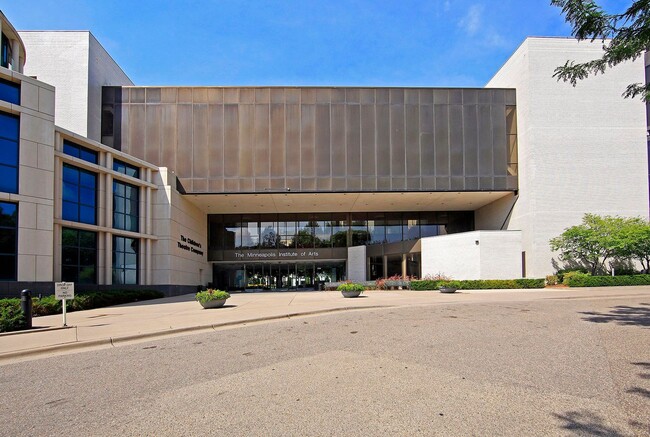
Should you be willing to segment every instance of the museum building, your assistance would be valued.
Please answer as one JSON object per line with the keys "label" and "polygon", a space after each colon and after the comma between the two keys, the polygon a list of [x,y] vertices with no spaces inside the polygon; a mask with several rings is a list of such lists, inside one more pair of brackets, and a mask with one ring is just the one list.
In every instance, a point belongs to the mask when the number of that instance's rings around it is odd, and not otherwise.
{"label": "museum building", "polygon": [[209,285],[230,290],[289,290],[318,288],[320,283],[347,280],[370,280],[399,274],[420,277],[441,272],[458,279],[537,277],[552,273],[558,266],[557,255],[551,252],[547,240],[580,221],[584,212],[648,217],[649,201],[645,106],[641,102],[620,98],[626,84],[645,81],[643,60],[631,62],[573,88],[552,78],[553,69],[568,58],[580,60],[598,57],[600,46],[562,38],[527,38],[485,88],[261,87],[193,87],[135,86],[90,32],[16,31],[1,13],[2,33],[0,85],[0,294],[12,295],[25,286],[48,293],[54,281],[71,281],[83,288],[150,287],[175,295]]}

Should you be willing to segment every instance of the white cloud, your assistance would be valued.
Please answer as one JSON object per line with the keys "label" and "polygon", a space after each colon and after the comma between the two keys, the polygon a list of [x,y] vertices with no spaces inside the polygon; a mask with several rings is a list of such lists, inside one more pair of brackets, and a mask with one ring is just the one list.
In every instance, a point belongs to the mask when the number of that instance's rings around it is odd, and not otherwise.
{"label": "white cloud", "polygon": [[480,30],[481,26],[482,17],[484,6],[477,4],[470,6],[466,15],[458,22],[458,26],[465,31],[470,35],[474,35]]}

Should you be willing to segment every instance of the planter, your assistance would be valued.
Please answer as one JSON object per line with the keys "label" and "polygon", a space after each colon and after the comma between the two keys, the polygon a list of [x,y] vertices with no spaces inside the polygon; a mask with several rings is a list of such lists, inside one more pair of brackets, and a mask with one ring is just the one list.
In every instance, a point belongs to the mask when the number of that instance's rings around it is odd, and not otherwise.
{"label": "planter", "polygon": [[457,288],[453,287],[440,287],[439,290],[442,293],[455,293],[457,290]]}
{"label": "planter", "polygon": [[360,291],[341,291],[342,294],[344,298],[354,298],[359,296],[362,292]]}
{"label": "planter", "polygon": [[214,300],[210,300],[205,302],[201,302],[201,306],[202,305],[204,309],[217,308],[222,307],[225,303],[227,299],[216,299]]}

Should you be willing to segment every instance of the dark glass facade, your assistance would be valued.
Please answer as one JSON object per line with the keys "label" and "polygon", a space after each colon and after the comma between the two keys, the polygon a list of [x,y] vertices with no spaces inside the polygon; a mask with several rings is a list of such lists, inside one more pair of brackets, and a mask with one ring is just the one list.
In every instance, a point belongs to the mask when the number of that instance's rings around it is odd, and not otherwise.
{"label": "dark glass facade", "polygon": [[18,176],[19,154],[19,117],[13,115],[0,112],[0,191],[11,193],[18,193]]}
{"label": "dark glass facade", "polygon": [[209,215],[209,251],[253,249],[298,249],[321,248],[345,248],[351,246],[392,243],[419,239],[425,237],[473,230],[473,212],[399,212],[393,213],[273,214]]}
{"label": "dark glass facade", "polygon": [[5,281],[11,281],[16,280],[17,274],[17,247],[18,213],[18,205],[14,203],[4,202],[0,202],[0,280]]}
{"label": "dark glass facade", "polygon": [[113,236],[113,246],[112,263],[113,267],[112,276],[112,280],[113,284],[120,285],[138,284],[138,254],[139,240],[132,238],[117,236]]}
{"label": "dark glass facade", "polygon": [[113,182],[113,228],[120,229],[129,231],[138,232],[139,228],[139,188],[135,186],[115,180]]}
{"label": "dark glass facade", "polygon": [[68,164],[63,164],[63,186],[62,218],[67,220],[90,224],[96,224],[97,220],[96,213],[97,194],[96,190],[97,184],[97,174]]}
{"label": "dark glass facade", "polygon": [[66,282],[73,282],[83,284],[91,284],[96,283],[97,275],[97,233],[89,231],[69,228],[63,228],[62,233],[62,280]]}

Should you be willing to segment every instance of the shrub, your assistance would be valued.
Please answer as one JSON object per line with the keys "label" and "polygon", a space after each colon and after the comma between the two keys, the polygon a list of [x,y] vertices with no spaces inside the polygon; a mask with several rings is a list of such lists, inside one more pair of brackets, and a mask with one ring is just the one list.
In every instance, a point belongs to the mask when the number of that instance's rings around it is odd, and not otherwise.
{"label": "shrub", "polygon": [[202,304],[209,301],[226,299],[230,298],[230,294],[225,291],[214,289],[209,289],[207,290],[201,291],[196,294],[196,300]]}
{"label": "shrub", "polygon": [[348,292],[355,291],[361,291],[361,292],[365,291],[365,286],[362,284],[350,282],[346,283],[344,283],[339,285],[337,288],[338,291],[344,291]]}
{"label": "shrub", "polygon": [[590,276],[590,274],[579,270],[575,270],[577,271],[571,271],[564,273],[562,281],[563,284],[568,285],[568,283],[571,279],[575,277]]}
{"label": "shrub", "polygon": [[546,285],[552,286],[553,285],[558,285],[558,276],[556,275],[550,275],[546,276]]}
{"label": "shrub", "polygon": [[564,281],[564,275],[568,273],[575,272],[588,273],[588,270],[585,268],[572,268],[570,269],[562,269],[558,270],[556,274],[558,278],[558,283],[563,285]]}
{"label": "shrub", "polygon": [[411,282],[411,289],[416,290],[435,290],[444,284],[453,284],[452,286],[458,289],[470,290],[487,289],[520,289],[543,288],[545,285],[545,279],[538,279],[522,278],[524,279],[500,280],[468,280],[448,281],[420,280]]}
{"label": "shrub", "polygon": [[565,283],[571,287],[595,287],[618,286],[650,285],[650,274],[640,275],[614,276],[593,276],[582,274],[580,275],[572,275],[567,279],[565,276]]}
{"label": "shrub", "polygon": [[18,299],[4,299],[8,301],[16,301],[15,306],[13,302],[7,303],[5,302],[0,308],[0,332],[6,332],[19,330],[25,328],[25,321],[21,310],[20,309],[20,304]]}

